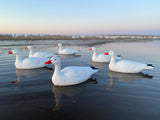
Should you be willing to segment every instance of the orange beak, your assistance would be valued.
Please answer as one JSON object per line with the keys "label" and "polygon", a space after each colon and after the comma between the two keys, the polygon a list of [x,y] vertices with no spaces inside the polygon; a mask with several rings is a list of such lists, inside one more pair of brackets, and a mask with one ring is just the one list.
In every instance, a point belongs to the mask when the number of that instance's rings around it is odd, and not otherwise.
{"label": "orange beak", "polygon": [[46,62],[44,63],[46,64],[52,64],[51,60],[50,60]]}

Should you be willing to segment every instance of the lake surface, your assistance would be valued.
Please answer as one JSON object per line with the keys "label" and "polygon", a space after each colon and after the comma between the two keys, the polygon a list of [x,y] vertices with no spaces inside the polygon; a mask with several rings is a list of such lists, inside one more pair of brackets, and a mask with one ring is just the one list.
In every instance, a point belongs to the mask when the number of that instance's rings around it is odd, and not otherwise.
{"label": "lake surface", "polygon": [[[160,118],[160,63],[160,40],[136,42],[138,41],[116,42],[112,42],[104,40],[84,40],[86,41],[78,40],[39,40],[35,41],[0,41],[0,113],[0,120],[159,120]],[[58,48],[55,46],[58,42],[62,43],[65,48],[73,48],[81,50],[81,56],[60,56],[62,60],[62,68],[68,66],[95,66],[99,68],[99,71],[89,80],[85,83],[73,86],[63,87],[57,87],[52,84],[51,79],[54,70],[48,69],[49,67],[54,69],[54,65],[47,65],[47,68],[36,69],[32,70],[24,70],[16,69],[14,65],[15,59],[15,55],[8,55],[8,51],[15,49],[20,49],[22,58],[28,57],[28,50],[24,49],[28,44],[34,46],[34,51],[44,51],[57,53]],[[152,70],[146,70],[141,73],[146,75],[138,74],[127,74],[117,73],[109,71],[107,63],[92,63],[91,58],[92,52],[87,49],[93,46],[97,47],[99,53],[103,53],[113,49],[116,53],[121,55],[124,59],[128,59],[146,63],[152,63],[156,68]]]}

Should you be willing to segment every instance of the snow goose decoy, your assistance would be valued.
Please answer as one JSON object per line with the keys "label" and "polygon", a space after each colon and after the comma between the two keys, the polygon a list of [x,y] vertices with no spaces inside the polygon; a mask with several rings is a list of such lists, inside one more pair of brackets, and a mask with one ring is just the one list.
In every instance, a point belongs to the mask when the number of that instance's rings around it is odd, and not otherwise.
{"label": "snow goose decoy", "polygon": [[122,60],[116,61],[115,57],[116,55],[114,51],[110,51],[106,53],[105,54],[105,55],[109,55],[111,56],[111,60],[109,64],[109,69],[112,71],[124,73],[138,73],[142,71],[143,70],[149,69],[153,69],[155,67],[151,64],[146,64],[138,62],[127,60]]}
{"label": "snow goose decoy", "polygon": [[16,54],[16,59],[15,64],[16,68],[21,69],[32,69],[44,67],[47,65],[43,63],[49,60],[48,58],[44,58],[32,57],[25,58],[23,61],[21,58],[20,51],[17,49],[15,49],[7,53],[10,54]]}
{"label": "snow goose decoy", "polygon": [[88,80],[91,76],[92,75],[98,71],[98,69],[93,67],[86,67],[74,66],[66,67],[61,70],[61,63],[59,58],[57,57],[53,57],[48,61],[44,63],[47,64],[55,64],[55,69],[52,77],[52,81],[54,85],[59,86],[67,86],[72,85],[79,84]]}
{"label": "snow goose decoy", "polygon": [[63,47],[61,43],[58,43],[57,45],[59,48],[58,52],[59,54],[70,55],[74,55],[80,53],[80,50],[73,49],[65,48],[63,50],[62,46]]}
{"label": "snow goose decoy", "polygon": [[26,46],[25,49],[29,49],[30,53],[29,51],[29,57],[37,57],[48,58],[52,58],[50,57],[55,56],[55,54],[54,53],[42,52],[35,52],[34,54],[33,47],[31,46]]}
{"label": "snow goose decoy", "polygon": [[[92,61],[95,62],[108,62],[106,63],[110,62],[111,56],[107,55],[104,55],[104,53],[98,54],[97,55],[97,51],[96,47],[93,47],[88,50],[94,51],[93,52]],[[119,55],[115,58],[117,59],[121,59],[121,56]]]}

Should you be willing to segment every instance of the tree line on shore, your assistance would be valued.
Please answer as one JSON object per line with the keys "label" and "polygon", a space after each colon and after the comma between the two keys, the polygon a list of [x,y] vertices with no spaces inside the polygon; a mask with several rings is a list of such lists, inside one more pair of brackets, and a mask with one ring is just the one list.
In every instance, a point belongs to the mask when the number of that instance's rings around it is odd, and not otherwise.
{"label": "tree line on shore", "polygon": [[94,40],[103,39],[112,40],[125,39],[123,40],[128,39],[152,39],[150,40],[155,39],[160,39],[160,35],[41,35],[37,34],[39,35],[27,34],[28,35],[24,34],[20,35],[12,34],[1,34],[0,36],[0,40]]}

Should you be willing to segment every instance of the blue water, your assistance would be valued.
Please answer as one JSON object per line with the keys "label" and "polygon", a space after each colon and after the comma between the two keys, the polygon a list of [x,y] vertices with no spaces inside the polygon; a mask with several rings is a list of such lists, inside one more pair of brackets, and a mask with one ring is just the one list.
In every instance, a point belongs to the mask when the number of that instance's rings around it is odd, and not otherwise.
{"label": "blue water", "polygon": [[[105,40],[101,41],[97,40],[80,40],[76,41],[70,40],[38,40],[36,41],[0,41],[0,116],[0,120],[66,120],[116,120],[159,120],[160,116],[160,103],[159,105],[160,97],[160,73],[159,75],[160,67],[160,40],[148,41],[140,41],[142,42],[133,41],[109,42]],[[15,59],[15,55],[8,55],[8,51],[15,49],[20,49],[22,58],[26,58],[28,56],[28,52],[25,48],[25,46],[30,45],[34,46],[35,50],[33,51],[44,51],[57,53],[58,49],[55,45],[60,42],[67,48],[75,48],[81,50],[81,56],[60,56],[62,60],[62,68],[68,66],[74,65],[79,66],[95,66],[99,68],[99,71],[91,79],[84,83],[79,85],[64,87],[57,87],[52,84],[51,79],[54,70],[54,65],[49,65],[45,68],[30,70],[24,70],[16,69],[14,65]],[[91,58],[92,52],[87,49],[93,46],[97,47],[99,53],[103,53],[113,49],[115,51],[126,59],[134,60],[139,62],[150,63],[154,65],[156,69],[150,70],[146,70],[141,73],[146,75],[138,74],[126,74],[111,72],[108,68],[108,64],[104,63],[92,63]],[[47,68],[53,68],[52,70]],[[10,83],[14,81],[16,83]]]}

